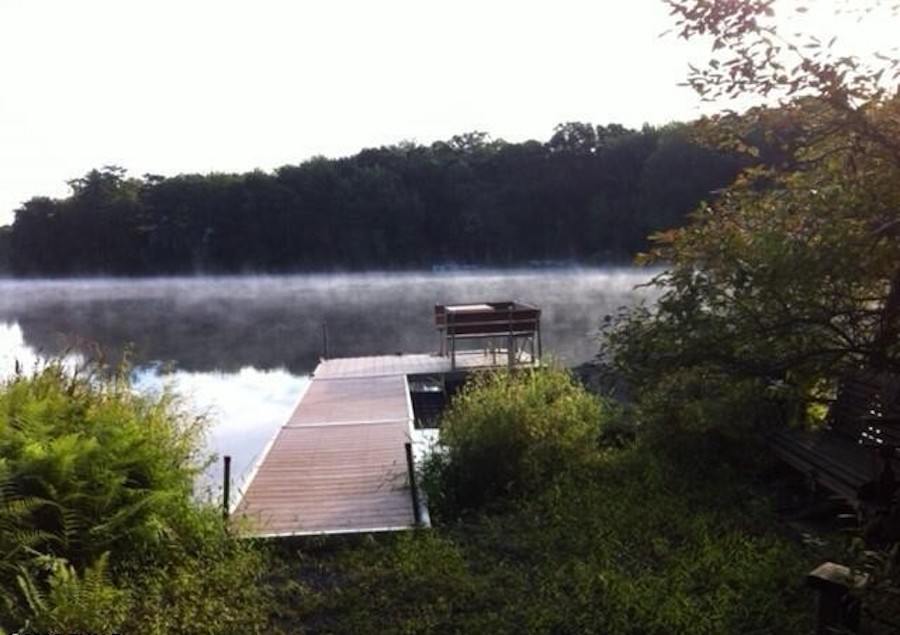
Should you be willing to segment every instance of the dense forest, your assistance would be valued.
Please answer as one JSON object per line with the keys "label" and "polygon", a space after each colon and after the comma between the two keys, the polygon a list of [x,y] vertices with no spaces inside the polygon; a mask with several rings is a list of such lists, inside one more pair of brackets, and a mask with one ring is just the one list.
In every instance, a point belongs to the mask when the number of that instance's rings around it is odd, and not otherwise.
{"label": "dense forest", "polygon": [[121,167],[108,166],[71,181],[71,195],[64,199],[34,197],[16,210],[14,224],[0,228],[0,267],[16,275],[110,274],[127,275],[209,272],[264,272],[378,268],[412,268],[455,263],[502,266],[557,261],[591,263],[624,261],[646,247],[646,236],[657,230],[685,224],[685,216],[713,191],[730,183],[742,165],[738,156],[695,144],[682,124],[631,130],[618,125],[596,126],[584,123],[560,124],[547,142],[507,143],[476,131],[426,146],[410,143],[362,151],[342,159],[316,158],[267,173],[129,177]]}

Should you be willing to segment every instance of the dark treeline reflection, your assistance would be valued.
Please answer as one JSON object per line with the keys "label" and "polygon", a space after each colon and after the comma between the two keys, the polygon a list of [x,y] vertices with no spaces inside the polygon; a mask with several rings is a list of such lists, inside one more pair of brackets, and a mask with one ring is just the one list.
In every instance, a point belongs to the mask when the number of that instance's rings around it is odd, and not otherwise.
{"label": "dark treeline reflection", "polygon": [[435,352],[438,342],[431,320],[434,303],[513,298],[537,304],[543,309],[545,350],[570,364],[588,360],[597,352],[592,338],[604,315],[642,295],[632,288],[650,277],[647,271],[619,270],[445,274],[368,274],[128,280],[0,281],[0,322],[18,323],[27,346],[46,356],[70,349],[90,354],[97,346],[111,359],[117,359],[130,344],[137,363],[164,362],[182,370],[231,372],[249,366],[261,369],[284,368],[296,374],[312,371],[322,351],[322,323],[327,323],[331,356],[347,356],[402,352]]}
{"label": "dark treeline reflection", "polygon": [[630,130],[617,125],[601,126],[572,122],[559,126],[548,142],[509,143],[473,132],[427,146],[410,143],[367,150],[343,159],[318,158],[267,173],[127,177],[123,168],[107,167],[70,182],[73,194],[62,200],[35,196],[16,211],[13,225],[0,228],[0,267],[18,275],[139,275],[421,268],[451,262],[499,266],[526,265],[548,260],[593,263],[623,262],[645,247],[650,232],[683,224],[684,216],[712,191],[729,183],[738,171],[739,159],[693,144],[682,125]]}

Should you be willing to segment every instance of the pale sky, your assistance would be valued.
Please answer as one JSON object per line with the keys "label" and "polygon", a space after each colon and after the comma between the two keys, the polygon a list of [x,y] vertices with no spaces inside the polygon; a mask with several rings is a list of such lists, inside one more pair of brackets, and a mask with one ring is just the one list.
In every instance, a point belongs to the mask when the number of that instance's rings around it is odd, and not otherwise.
{"label": "pale sky", "polygon": [[425,143],[478,129],[509,141],[549,138],[555,124],[575,120],[636,126],[691,119],[712,109],[687,88],[676,86],[686,77],[688,60],[705,61],[707,44],[657,37],[673,25],[661,0],[434,1],[430,0],[152,0],[0,0],[0,225],[11,222],[13,209],[33,195],[67,195],[66,181],[105,164],[123,165],[131,174],[266,170],[319,155],[345,156],[363,148],[409,140]]}

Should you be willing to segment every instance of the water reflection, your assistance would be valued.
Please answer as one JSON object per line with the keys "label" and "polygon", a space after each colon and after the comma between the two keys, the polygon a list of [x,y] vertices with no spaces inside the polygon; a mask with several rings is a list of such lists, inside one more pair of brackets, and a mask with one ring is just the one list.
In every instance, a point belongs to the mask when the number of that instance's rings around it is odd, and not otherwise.
{"label": "water reflection", "polygon": [[291,414],[309,378],[292,375],[284,370],[262,370],[247,367],[233,373],[177,371],[163,376],[155,369],[142,369],[135,373],[135,385],[139,390],[160,391],[166,383],[176,389],[194,412],[206,415],[211,424],[206,445],[217,458],[206,471],[199,489],[217,492],[222,482],[222,456],[231,455],[235,487],[242,487],[245,476],[259,459],[265,446]]}

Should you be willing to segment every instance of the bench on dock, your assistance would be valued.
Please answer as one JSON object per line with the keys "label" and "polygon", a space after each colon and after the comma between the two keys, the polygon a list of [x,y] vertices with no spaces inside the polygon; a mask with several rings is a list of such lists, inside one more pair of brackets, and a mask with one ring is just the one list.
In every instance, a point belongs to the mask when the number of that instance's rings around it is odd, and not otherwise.
{"label": "bench on dock", "polygon": [[[540,309],[520,302],[507,301],[470,304],[438,305],[434,307],[435,324],[440,336],[440,356],[450,356],[452,369],[456,367],[455,360],[459,340],[505,340],[509,366],[513,366],[517,357],[517,346],[522,342],[530,346],[530,360],[533,364],[541,358]],[[496,355],[496,350],[491,346],[492,354]]]}
{"label": "bench on dock", "polygon": [[888,374],[863,371],[840,381],[835,399],[830,406],[824,426],[819,430],[783,429],[772,435],[771,445],[776,455],[794,468],[809,476],[812,482],[829,490],[858,509],[865,504],[883,510],[892,508],[897,487],[894,465],[900,457],[900,377]]}

